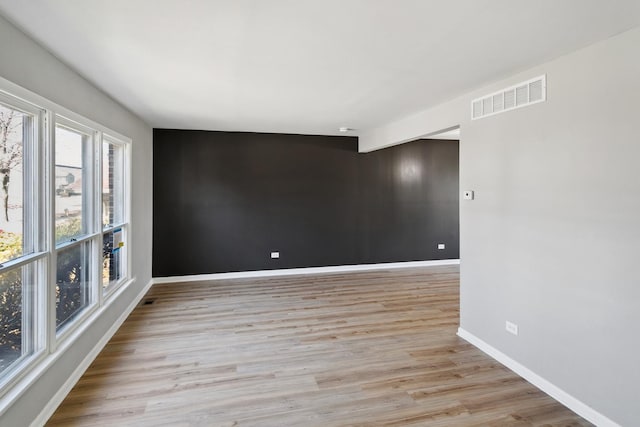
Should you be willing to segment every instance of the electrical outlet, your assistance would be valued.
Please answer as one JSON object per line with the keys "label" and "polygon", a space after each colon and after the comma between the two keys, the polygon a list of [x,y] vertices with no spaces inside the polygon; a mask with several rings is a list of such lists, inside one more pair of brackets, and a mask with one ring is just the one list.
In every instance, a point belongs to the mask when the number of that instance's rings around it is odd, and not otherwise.
{"label": "electrical outlet", "polygon": [[474,200],[474,191],[470,190],[466,190],[464,191],[463,192],[463,199],[466,200]]}
{"label": "electrical outlet", "polygon": [[514,323],[507,321],[506,322],[506,331],[507,331],[512,334],[517,336],[518,334],[518,325]]}
{"label": "electrical outlet", "polygon": [[278,252],[271,252],[271,257],[272,259],[276,259],[280,258],[280,253]]}
{"label": "electrical outlet", "polygon": [[440,243],[437,245],[437,249],[439,250],[443,250],[445,249],[445,245],[444,243]]}

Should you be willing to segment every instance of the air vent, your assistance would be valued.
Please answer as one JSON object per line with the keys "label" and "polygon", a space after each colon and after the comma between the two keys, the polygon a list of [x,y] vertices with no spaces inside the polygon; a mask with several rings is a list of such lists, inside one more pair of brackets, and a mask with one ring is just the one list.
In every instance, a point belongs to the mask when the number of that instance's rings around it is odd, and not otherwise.
{"label": "air vent", "polygon": [[472,120],[478,119],[541,102],[546,101],[546,74],[539,77],[517,84],[502,90],[476,99],[471,102],[471,116]]}

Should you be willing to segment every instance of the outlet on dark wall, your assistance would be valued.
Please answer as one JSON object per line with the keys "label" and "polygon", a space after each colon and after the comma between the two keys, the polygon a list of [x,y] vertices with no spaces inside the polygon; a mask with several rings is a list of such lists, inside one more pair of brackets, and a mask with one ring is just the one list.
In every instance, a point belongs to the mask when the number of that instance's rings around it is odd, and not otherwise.
{"label": "outlet on dark wall", "polygon": [[[153,277],[270,269],[458,258],[458,141],[422,140],[366,154],[357,153],[357,138],[341,137],[154,129],[154,190]],[[437,243],[446,243],[446,250],[437,250]],[[280,252],[280,258],[271,258],[271,252]]]}

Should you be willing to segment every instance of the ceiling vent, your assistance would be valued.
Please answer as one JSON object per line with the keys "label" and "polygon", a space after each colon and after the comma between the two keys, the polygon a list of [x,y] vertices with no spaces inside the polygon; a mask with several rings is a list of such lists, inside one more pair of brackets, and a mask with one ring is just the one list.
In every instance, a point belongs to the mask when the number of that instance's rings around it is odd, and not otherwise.
{"label": "ceiling vent", "polygon": [[546,74],[524,82],[523,82],[483,97],[475,99],[471,102],[471,116],[472,120],[478,119],[534,104],[546,101]]}

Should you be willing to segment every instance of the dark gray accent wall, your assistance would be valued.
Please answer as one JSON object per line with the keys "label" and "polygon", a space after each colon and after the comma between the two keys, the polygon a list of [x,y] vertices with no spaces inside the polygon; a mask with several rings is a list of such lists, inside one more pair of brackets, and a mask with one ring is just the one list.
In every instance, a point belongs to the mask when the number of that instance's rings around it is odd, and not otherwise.
{"label": "dark gray accent wall", "polygon": [[[157,277],[239,271],[458,258],[459,244],[458,225],[458,141],[422,140],[366,154],[357,153],[357,138],[320,136],[154,129],[154,159],[153,276]],[[280,251],[280,259],[270,259],[271,251]],[[446,250],[437,250],[437,243],[445,243]]]}

